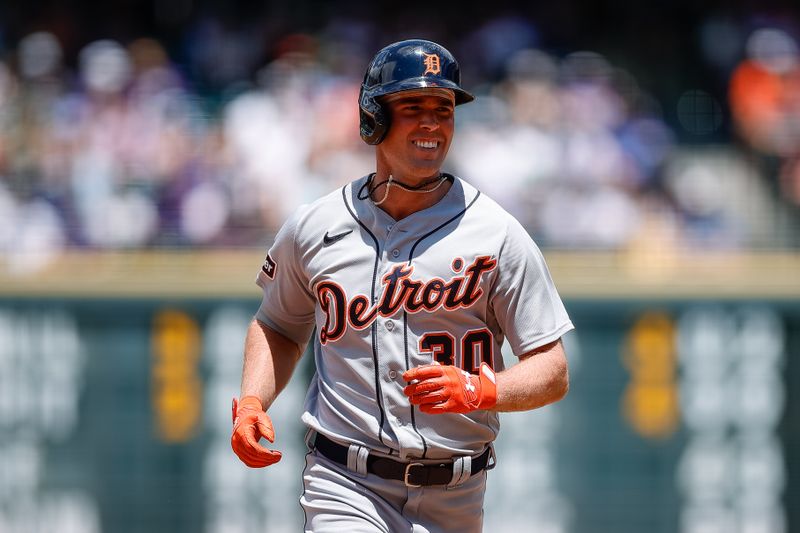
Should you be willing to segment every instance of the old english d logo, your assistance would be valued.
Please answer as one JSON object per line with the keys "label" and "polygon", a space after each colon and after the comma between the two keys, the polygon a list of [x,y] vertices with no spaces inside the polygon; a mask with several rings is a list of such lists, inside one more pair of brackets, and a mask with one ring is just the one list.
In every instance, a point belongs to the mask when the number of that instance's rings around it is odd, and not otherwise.
{"label": "old english d logo", "polygon": [[433,74],[435,75],[441,73],[440,59],[437,54],[429,54],[423,53],[424,59],[423,61],[426,69],[423,74]]}

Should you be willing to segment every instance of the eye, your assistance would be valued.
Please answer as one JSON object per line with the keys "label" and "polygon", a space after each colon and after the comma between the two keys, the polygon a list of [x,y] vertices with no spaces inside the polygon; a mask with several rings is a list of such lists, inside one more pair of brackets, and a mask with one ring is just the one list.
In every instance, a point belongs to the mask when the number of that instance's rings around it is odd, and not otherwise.
{"label": "eye", "polygon": [[420,106],[416,104],[406,104],[408,105],[404,105],[399,108],[400,111],[407,114],[411,114],[419,112]]}

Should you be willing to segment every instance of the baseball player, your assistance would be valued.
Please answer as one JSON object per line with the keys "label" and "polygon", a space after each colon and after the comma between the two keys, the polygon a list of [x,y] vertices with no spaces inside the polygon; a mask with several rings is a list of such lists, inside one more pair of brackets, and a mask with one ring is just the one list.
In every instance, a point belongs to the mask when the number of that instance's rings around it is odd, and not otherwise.
{"label": "baseball player", "polygon": [[[461,87],[458,63],[445,48],[427,40],[406,40],[382,48],[368,66],[359,97],[361,137],[376,148],[376,171],[296,211],[279,231],[256,279],[264,297],[246,337],[241,397],[234,401],[233,451],[250,467],[265,467],[280,460],[281,453],[258,444],[261,436],[273,443],[275,435],[266,411],[287,383],[312,333],[316,371],[307,394],[302,421],[310,428],[302,498],[306,531],[323,532],[481,531],[486,472],[494,465],[492,443],[499,430],[498,412],[533,409],[560,400],[568,390],[567,364],[560,337],[573,328],[538,248],[518,222],[494,202],[460,178],[440,171],[453,136],[455,107],[475,98]],[[505,369],[500,350],[506,339],[520,361]]]}

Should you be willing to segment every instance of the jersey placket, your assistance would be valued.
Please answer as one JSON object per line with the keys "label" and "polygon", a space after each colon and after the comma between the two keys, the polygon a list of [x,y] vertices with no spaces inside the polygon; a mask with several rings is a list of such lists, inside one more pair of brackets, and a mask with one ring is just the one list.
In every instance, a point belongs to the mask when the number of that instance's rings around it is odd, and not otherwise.
{"label": "jersey placket", "polygon": [[[378,333],[377,338],[379,354],[380,374],[383,378],[382,394],[388,422],[398,441],[400,457],[420,457],[424,451],[424,441],[414,426],[408,399],[402,391],[406,384],[402,377],[406,369],[406,333],[404,325],[404,312],[402,307],[390,317],[378,316]],[[379,283],[396,266],[404,262],[410,243],[401,221],[388,224],[382,233],[386,236],[383,244],[379,267]],[[382,285],[381,295],[376,293],[379,303],[386,286]]]}

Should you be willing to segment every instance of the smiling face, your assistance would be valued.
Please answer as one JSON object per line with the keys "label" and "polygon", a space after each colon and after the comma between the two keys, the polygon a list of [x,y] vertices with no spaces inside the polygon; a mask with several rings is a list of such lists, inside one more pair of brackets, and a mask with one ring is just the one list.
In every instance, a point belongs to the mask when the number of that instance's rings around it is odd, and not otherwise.
{"label": "smiling face", "polygon": [[438,175],[449,148],[454,131],[454,113],[455,103],[453,94],[451,90],[436,89],[392,94],[384,102],[391,120],[388,133],[381,143],[376,146],[378,176],[387,177],[391,173],[394,178],[410,184],[419,183],[427,179]]}

